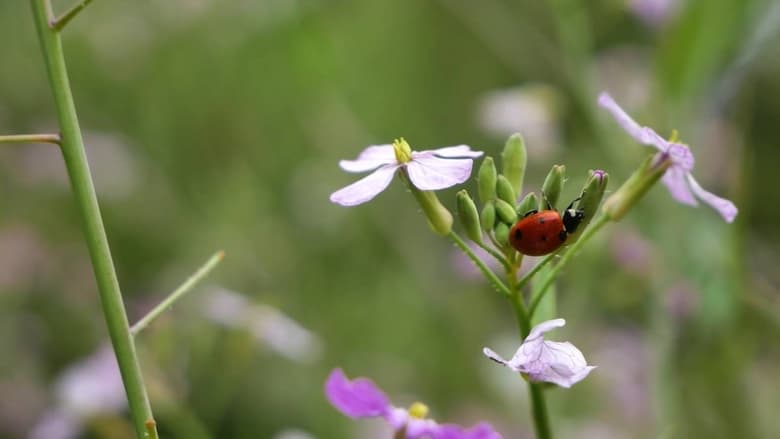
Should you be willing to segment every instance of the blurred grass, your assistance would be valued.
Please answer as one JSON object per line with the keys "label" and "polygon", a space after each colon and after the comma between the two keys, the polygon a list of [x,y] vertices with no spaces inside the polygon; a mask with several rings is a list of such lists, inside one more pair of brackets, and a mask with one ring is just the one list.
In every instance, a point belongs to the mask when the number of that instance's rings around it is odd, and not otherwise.
{"label": "blurred grass", "polygon": [[[479,128],[476,112],[483,93],[527,83],[547,83],[561,92],[561,149],[529,165],[526,187],[538,187],[552,163],[565,163],[571,179],[563,198],[572,198],[589,168],[607,169],[616,187],[637,164],[642,151],[595,108],[595,94],[604,87],[619,96],[620,79],[604,75],[597,65],[620,47],[643,59],[647,99],[631,110],[640,121],[665,133],[678,128],[698,158],[696,174],[706,189],[733,198],[741,209],[736,225],[726,226],[708,209],[676,206],[662,188],[655,190],[620,227],[638,233],[653,249],[646,274],[629,273],[609,252],[617,231],[611,227],[568,268],[558,290],[558,309],[570,325],[555,337],[574,341],[599,368],[594,377],[570,390],[550,392],[553,420],[562,434],[580,438],[597,426],[615,437],[768,437],[780,435],[780,425],[770,409],[778,404],[778,253],[777,137],[773,127],[780,110],[777,20],[768,23],[772,1],[684,1],[676,17],[660,30],[644,25],[618,1],[436,1],[155,1],[140,4],[97,1],[65,31],[66,53],[84,131],[110,136],[116,145],[94,142],[91,149],[116,148],[129,158],[116,162],[93,161],[101,202],[121,282],[132,316],[138,317],[212,251],[224,247],[228,256],[212,281],[282,310],[322,338],[325,352],[316,362],[299,364],[280,357],[243,332],[216,327],[184,302],[140,339],[162,431],[166,437],[269,437],[286,428],[298,427],[322,438],[343,437],[361,429],[326,405],[321,386],[330,368],[343,366],[348,375],[372,376],[400,405],[424,399],[437,419],[469,423],[483,418],[495,422],[507,437],[522,437],[530,431],[522,384],[481,359],[480,348],[503,336],[516,344],[510,309],[481,281],[461,281],[451,263],[453,247],[429,233],[409,195],[397,183],[372,203],[348,210],[328,203],[328,193],[353,180],[336,168],[337,159],[354,157],[365,145],[404,136],[418,149],[464,142],[495,156],[504,140]],[[53,399],[51,384],[67,365],[90,353],[106,336],[77,218],[54,149],[3,146],[0,150],[0,237],[0,280],[0,388],[26,392],[23,417],[10,416],[11,392],[0,397],[0,436],[22,437]],[[52,106],[26,2],[0,3],[0,133],[55,130]],[[644,364],[596,362],[614,334],[626,334],[646,355]],[[685,283],[692,306],[674,315],[669,291]],[[133,175],[129,191],[108,190],[120,171]],[[621,373],[639,377],[638,393],[626,396]],[[626,415],[628,397],[640,401],[638,413]],[[454,208],[454,191],[444,191],[442,201]],[[111,437],[95,424],[89,437]],[[769,34],[762,41],[753,38],[758,29]]]}

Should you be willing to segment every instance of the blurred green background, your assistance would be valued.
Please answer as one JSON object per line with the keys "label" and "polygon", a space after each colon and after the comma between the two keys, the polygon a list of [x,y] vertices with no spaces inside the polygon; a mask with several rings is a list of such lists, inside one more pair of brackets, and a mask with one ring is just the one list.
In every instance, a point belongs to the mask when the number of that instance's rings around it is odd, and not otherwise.
{"label": "blurred green background", "polygon": [[[647,154],[596,106],[596,95],[606,89],[641,122],[667,135],[676,128],[697,156],[696,177],[705,188],[735,201],[741,212],[731,226],[709,209],[678,206],[662,187],[655,188],[622,223],[606,227],[566,271],[557,289],[559,313],[569,324],[550,338],[573,341],[599,369],[576,387],[548,392],[552,421],[560,438],[780,437],[780,342],[778,167],[780,163],[776,122],[780,116],[780,3],[769,0],[625,0],[485,1],[163,0],[137,2],[96,0],[63,34],[67,61],[110,242],[131,321],[141,316],[218,248],[228,256],[211,277],[137,339],[161,434],[171,438],[382,438],[380,422],[348,420],[327,404],[321,388],[329,370],[340,365],[349,376],[371,376],[399,406],[424,400],[437,420],[468,424],[487,419],[507,438],[532,437],[525,384],[480,355],[485,344],[508,356],[518,344],[511,310],[456,254],[450,243],[430,233],[412,198],[397,181],[374,201],[351,209],[330,204],[328,194],[356,179],[337,168],[338,159],[353,157],[365,146],[404,136],[416,150],[465,143],[496,157],[509,132],[521,130],[531,151],[525,188],[537,191],[551,164],[566,164],[570,181],[562,199],[574,198],[589,169],[606,169],[614,190]],[[0,437],[29,437],[53,413],[76,410],[63,393],[62,378],[96,352],[107,337],[81,229],[58,150],[48,145],[1,145],[0,164]],[[0,133],[55,132],[57,121],[27,1],[2,1],[0,9]],[[78,412],[72,438],[129,438],[132,434],[124,410],[101,409]],[[454,209],[453,190],[439,193],[444,203]],[[82,400],[102,401],[83,387]],[[70,2],[57,0],[54,7],[63,11]],[[251,314],[237,322],[236,308]]]}

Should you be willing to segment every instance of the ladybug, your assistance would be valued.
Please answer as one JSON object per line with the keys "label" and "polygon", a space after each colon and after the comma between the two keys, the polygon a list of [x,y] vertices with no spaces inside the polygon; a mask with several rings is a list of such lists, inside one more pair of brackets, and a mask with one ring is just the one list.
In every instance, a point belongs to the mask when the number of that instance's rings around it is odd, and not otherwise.
{"label": "ladybug", "polygon": [[523,255],[536,256],[546,255],[560,248],[565,242],[570,234],[574,233],[584,217],[584,211],[573,207],[574,203],[581,199],[581,197],[572,201],[570,205],[564,210],[563,215],[552,209],[548,201],[548,209],[541,211],[533,210],[529,212],[512,227],[509,234],[509,244]]}

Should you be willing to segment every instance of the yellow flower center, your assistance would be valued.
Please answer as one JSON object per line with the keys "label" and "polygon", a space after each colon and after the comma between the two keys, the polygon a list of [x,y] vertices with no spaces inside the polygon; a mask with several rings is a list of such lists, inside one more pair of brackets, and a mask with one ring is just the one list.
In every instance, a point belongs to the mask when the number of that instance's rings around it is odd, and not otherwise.
{"label": "yellow flower center", "polygon": [[679,134],[678,130],[674,129],[673,128],[672,133],[669,139],[669,142],[674,143],[681,143],[679,139]]}
{"label": "yellow flower center", "polygon": [[402,138],[395,140],[393,144],[394,151],[396,159],[398,163],[403,164],[411,161],[412,155],[412,151],[409,144]]}
{"label": "yellow flower center", "polygon": [[411,417],[419,419],[423,419],[427,416],[429,411],[428,407],[424,404],[420,402],[415,402],[409,407],[408,412]]}

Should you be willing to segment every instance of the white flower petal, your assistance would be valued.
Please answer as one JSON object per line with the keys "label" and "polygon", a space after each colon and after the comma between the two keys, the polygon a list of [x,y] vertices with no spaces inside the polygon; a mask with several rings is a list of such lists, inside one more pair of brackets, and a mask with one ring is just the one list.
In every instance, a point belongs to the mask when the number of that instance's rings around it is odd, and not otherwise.
{"label": "white flower petal", "polygon": [[614,100],[608,93],[604,92],[599,95],[598,101],[599,105],[609,111],[621,127],[632,137],[639,142],[645,144],[649,144],[653,141],[652,136],[649,136],[648,129],[641,126],[628,115]]}
{"label": "white flower petal", "polygon": [[738,212],[738,210],[732,202],[726,199],[717,196],[703,189],[693,177],[693,176],[687,173],[687,180],[695,196],[716,210],[724,219],[728,223],[733,222]]}
{"label": "white flower petal", "polygon": [[682,169],[673,165],[666,172],[662,178],[662,182],[667,188],[674,199],[681,203],[692,206],[697,206],[698,204],[690,189],[686,176],[688,174]]}
{"label": "white flower petal", "polygon": [[529,334],[525,340],[528,341],[534,339],[547,332],[553,329],[565,326],[565,319],[560,318],[542,322],[533,327]]}
{"label": "white flower petal", "polygon": [[[638,142],[642,144],[655,147],[662,152],[668,152],[672,144],[658,134],[651,128],[642,126],[635,121],[606,93],[602,93],[599,97],[598,102],[602,107],[609,111],[621,127],[632,137]],[[692,154],[690,158],[692,161]]]}
{"label": "white flower petal", "polygon": [[386,145],[376,145],[370,146],[363,150],[358,156],[356,160],[341,160],[338,165],[344,170],[348,172],[364,172],[372,170],[384,165],[396,163],[396,157],[393,149],[393,145],[388,144]]}
{"label": "white flower petal", "polygon": [[412,161],[406,164],[410,180],[415,186],[421,190],[437,190],[444,189],[465,182],[469,177],[471,173],[473,161],[470,159],[445,159],[432,156],[425,156],[414,152]]}
{"label": "white flower petal", "polygon": [[477,158],[483,155],[483,152],[479,151],[472,151],[468,145],[459,145],[455,146],[451,146],[430,150],[420,151],[419,154],[426,154],[430,153],[437,156],[447,158],[457,158],[462,157],[473,158]]}
{"label": "white flower petal", "polygon": [[566,388],[583,379],[596,367],[588,366],[582,352],[569,342],[553,342],[544,340],[543,334],[552,329],[563,326],[565,322],[562,318],[544,322],[534,327],[529,335],[519,348],[510,361],[506,361],[490,349],[484,348],[483,353],[489,358],[511,369],[521,373],[527,374],[530,380],[550,382]]}
{"label": "white flower petal", "polygon": [[522,371],[528,374],[531,380],[550,382],[567,388],[586,376],[594,368],[588,365],[582,353],[573,344],[566,342],[555,342],[545,341],[541,345],[538,355],[535,360],[525,364]]}
{"label": "white flower petal", "polygon": [[680,168],[686,172],[692,171],[695,162],[693,154],[686,145],[675,143],[669,143],[668,146],[667,152],[671,157],[675,167]]}
{"label": "white flower petal", "polygon": [[517,371],[517,369],[510,365],[505,359],[489,348],[483,346],[483,354],[490,359],[496,362],[505,366],[513,369]]}
{"label": "white flower petal", "polygon": [[372,199],[381,192],[388,187],[394,175],[395,171],[400,165],[385,165],[362,179],[331,194],[330,201],[343,206],[352,206],[364,203]]}

